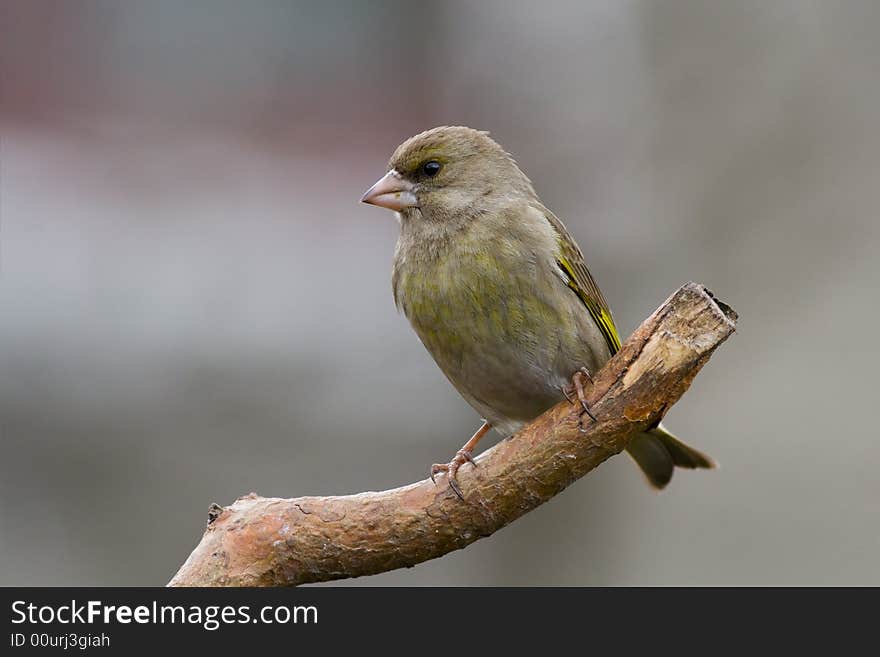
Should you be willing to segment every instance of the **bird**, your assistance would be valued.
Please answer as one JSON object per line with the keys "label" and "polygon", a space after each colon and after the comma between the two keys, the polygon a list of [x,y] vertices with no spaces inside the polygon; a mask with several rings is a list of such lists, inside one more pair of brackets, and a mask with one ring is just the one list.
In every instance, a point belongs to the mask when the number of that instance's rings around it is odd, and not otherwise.
{"label": "bird", "polygon": [[[400,227],[392,265],[393,300],[448,380],[485,421],[449,462],[431,466],[431,480],[444,473],[453,492],[464,501],[465,497],[456,475],[465,462],[475,466],[472,450],[491,428],[508,437],[563,399],[578,405],[579,423],[596,419],[586,395],[594,373],[620,349],[621,341],[608,304],[585,262],[582,251],[561,220],[542,203],[531,182],[511,155],[487,133],[464,126],[440,126],[413,136],[395,148],[384,175],[362,195],[361,202],[394,211]],[[675,468],[713,468],[716,464],[710,457],[688,446],[660,424],[631,438],[626,449],[655,489],[663,489],[671,479]]]}

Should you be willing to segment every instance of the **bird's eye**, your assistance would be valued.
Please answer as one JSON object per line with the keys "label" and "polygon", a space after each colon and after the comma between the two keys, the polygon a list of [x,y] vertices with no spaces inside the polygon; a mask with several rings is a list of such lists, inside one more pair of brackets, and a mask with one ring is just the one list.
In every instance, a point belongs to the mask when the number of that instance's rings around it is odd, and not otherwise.
{"label": "bird's eye", "polygon": [[433,177],[439,172],[441,168],[441,164],[436,161],[432,160],[427,162],[423,165],[422,170],[425,175],[429,177]]}

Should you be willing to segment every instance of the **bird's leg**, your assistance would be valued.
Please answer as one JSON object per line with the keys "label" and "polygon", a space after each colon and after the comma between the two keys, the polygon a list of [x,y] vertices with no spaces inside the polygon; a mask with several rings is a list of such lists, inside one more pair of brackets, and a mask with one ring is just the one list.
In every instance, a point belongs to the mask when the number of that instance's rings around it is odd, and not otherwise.
{"label": "bird's leg", "polygon": [[484,420],[483,424],[463,446],[457,452],[451,461],[447,464],[433,464],[430,471],[430,478],[436,483],[435,477],[438,473],[445,472],[448,478],[450,487],[461,500],[464,501],[464,496],[457,482],[456,476],[459,469],[466,461],[476,466],[476,464],[471,453],[480,440],[491,428],[491,424]]}
{"label": "bird's leg", "polygon": [[[586,431],[583,425],[583,415],[586,414],[596,423],[597,419],[589,407],[586,397],[585,388],[587,383],[592,384],[593,380],[591,375],[585,366],[572,375],[572,385],[577,396],[577,403],[579,403],[582,409],[579,415],[579,428],[582,433]],[[570,390],[563,389],[563,393],[570,403],[576,403],[571,394]]]}

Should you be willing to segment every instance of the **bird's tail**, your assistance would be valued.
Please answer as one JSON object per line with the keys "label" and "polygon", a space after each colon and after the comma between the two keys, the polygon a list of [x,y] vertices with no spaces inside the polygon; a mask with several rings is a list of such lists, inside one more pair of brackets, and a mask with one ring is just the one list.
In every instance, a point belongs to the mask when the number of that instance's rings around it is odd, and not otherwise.
{"label": "bird's tail", "polygon": [[713,469],[718,466],[710,457],[687,445],[666,430],[661,424],[647,432],[638,434],[632,438],[626,449],[642,470],[651,485],[658,489],[664,488],[671,480],[675,466],[689,469],[702,468]]}

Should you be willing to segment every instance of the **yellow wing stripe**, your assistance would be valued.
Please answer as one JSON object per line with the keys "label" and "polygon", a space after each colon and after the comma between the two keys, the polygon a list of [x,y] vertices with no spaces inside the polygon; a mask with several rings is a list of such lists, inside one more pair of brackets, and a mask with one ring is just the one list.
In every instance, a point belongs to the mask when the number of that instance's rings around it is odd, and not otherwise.
{"label": "yellow wing stripe", "polygon": [[581,300],[600,329],[613,356],[620,348],[621,344],[616,327],[609,311],[588,295],[578,286],[574,270],[569,262],[563,257],[558,257],[557,263],[566,275],[568,279],[567,286],[575,292]]}

